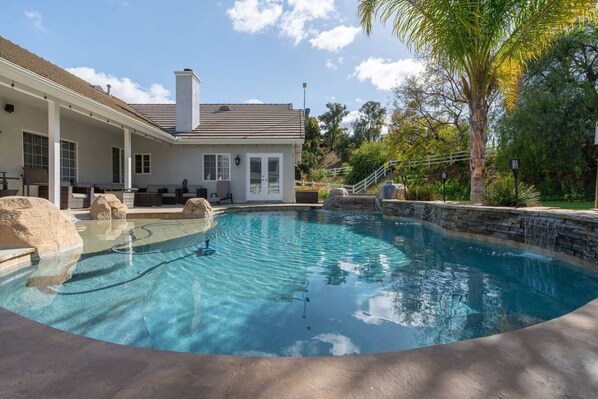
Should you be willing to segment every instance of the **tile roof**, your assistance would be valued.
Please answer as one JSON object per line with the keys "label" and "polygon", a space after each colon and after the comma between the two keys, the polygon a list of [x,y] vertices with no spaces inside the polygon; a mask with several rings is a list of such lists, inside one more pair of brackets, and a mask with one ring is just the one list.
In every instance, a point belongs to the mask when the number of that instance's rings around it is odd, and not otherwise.
{"label": "tile roof", "polygon": [[[294,110],[290,104],[200,104],[200,124],[190,132],[175,132],[176,120],[176,108],[174,104],[129,104],[146,117],[152,120],[163,129],[182,139],[233,139],[237,138],[268,139],[276,138],[285,139],[302,139],[304,134],[303,110]],[[227,111],[220,109],[223,107],[229,107]]]}
{"label": "tile roof", "polygon": [[0,36],[0,57],[27,70],[50,80],[81,95],[111,108],[123,114],[160,129],[182,139],[242,139],[246,138],[257,139],[302,139],[304,135],[303,115],[301,110],[293,110],[291,104],[227,104],[231,111],[220,111],[222,104],[200,104],[200,125],[191,132],[179,133],[175,132],[176,118],[175,104],[129,104],[112,95],[107,94],[93,87],[89,83],[29,51]]}
{"label": "tile roof", "polygon": [[0,36],[0,57],[8,61],[67,88],[79,94],[111,108],[127,116],[135,118],[142,122],[149,124],[153,127],[159,127],[156,123],[139,114],[125,102],[114,96],[109,95],[94,88],[86,81],[72,74],[39,56]]}

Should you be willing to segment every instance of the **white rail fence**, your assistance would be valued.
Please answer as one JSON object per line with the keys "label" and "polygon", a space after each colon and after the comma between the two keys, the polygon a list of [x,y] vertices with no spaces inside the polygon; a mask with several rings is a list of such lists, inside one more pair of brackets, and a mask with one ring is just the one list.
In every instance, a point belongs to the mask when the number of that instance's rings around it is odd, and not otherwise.
{"label": "white rail fence", "polygon": [[[337,187],[342,187],[347,189],[349,193],[354,194],[360,193],[365,191],[371,186],[377,183],[383,178],[394,171],[395,166],[401,162],[397,160],[391,160],[380,167],[367,177],[355,185],[347,185],[331,183],[313,182],[308,182],[297,180],[295,182],[297,186],[320,186],[332,188]],[[471,159],[470,151],[462,151],[446,155],[430,156],[423,159],[411,161],[403,164],[403,167],[408,168],[419,166],[428,166],[442,164],[451,164],[462,161],[467,161]],[[347,167],[328,169],[326,173],[336,176],[349,171],[351,167]],[[486,156],[491,156],[495,154],[495,148],[489,147],[486,151]]]}

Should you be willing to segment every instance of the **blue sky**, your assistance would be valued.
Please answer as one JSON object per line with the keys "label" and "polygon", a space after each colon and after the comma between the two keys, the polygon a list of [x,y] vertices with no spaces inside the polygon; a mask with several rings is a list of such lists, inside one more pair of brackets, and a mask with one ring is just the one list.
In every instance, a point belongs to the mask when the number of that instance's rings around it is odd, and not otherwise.
{"label": "blue sky", "polygon": [[191,67],[202,79],[201,103],[242,103],[250,101],[270,103],[293,103],[296,109],[303,106],[302,82],[308,82],[307,105],[315,116],[324,112],[326,103],[332,101],[346,104],[349,110],[356,111],[364,101],[375,100],[386,105],[390,101],[393,86],[407,75],[418,71],[421,65],[398,39],[392,36],[389,28],[377,25],[372,36],[368,38],[358,26],[357,0],[291,0],[183,1],[124,0],[68,1],[21,0],[4,3],[0,21],[0,35],[95,84],[111,83],[113,93],[129,102],[167,102],[173,100],[175,83],[173,71]]}

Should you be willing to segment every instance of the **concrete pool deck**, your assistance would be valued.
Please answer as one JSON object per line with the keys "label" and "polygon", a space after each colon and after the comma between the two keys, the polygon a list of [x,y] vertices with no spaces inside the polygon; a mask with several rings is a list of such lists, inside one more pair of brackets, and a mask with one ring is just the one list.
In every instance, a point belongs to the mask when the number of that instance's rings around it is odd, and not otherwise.
{"label": "concrete pool deck", "polygon": [[371,355],[303,358],[261,358],[178,353],[122,346],[78,336],[37,323],[0,308],[0,397],[89,398],[175,398],[181,397],[222,398],[547,398],[594,398],[598,392],[598,298],[578,310],[556,319],[520,330],[488,337],[400,352]]}

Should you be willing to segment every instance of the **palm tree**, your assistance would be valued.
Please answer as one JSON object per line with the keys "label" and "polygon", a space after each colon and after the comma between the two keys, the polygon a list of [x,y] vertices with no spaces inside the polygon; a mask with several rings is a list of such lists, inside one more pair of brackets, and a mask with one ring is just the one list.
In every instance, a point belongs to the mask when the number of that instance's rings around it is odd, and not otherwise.
{"label": "palm tree", "polygon": [[471,201],[481,204],[484,194],[485,147],[487,138],[488,115],[490,98],[499,90],[503,93],[506,109],[512,109],[516,103],[519,85],[527,61],[538,58],[551,44],[554,38],[571,25],[596,20],[596,0],[365,0],[361,0],[359,4],[359,14],[362,26],[368,35],[372,33],[373,21],[378,19],[384,23],[391,22],[393,26],[393,33],[419,54],[428,57],[434,62],[446,63],[453,72],[457,74],[468,104],[471,163]]}

